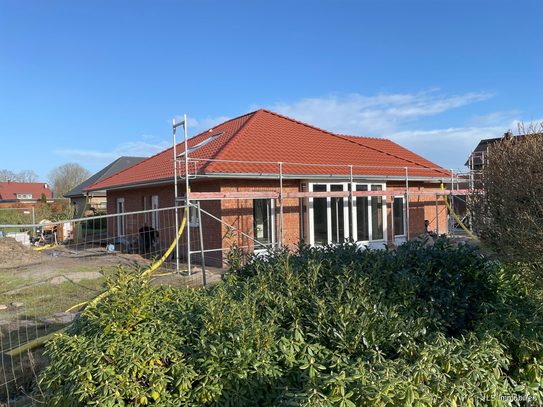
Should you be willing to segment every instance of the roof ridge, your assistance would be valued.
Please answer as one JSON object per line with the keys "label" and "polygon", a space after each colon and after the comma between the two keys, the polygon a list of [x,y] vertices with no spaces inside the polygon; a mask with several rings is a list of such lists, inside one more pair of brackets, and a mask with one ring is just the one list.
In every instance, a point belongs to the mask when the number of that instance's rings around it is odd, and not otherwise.
{"label": "roof ridge", "polygon": [[338,135],[336,134],[331,132],[320,128],[309,124],[304,122],[299,121],[275,112],[265,109],[259,109],[272,115],[273,115],[286,119],[290,121],[319,131],[324,133],[334,135]]}
{"label": "roof ridge", "polygon": [[[408,159],[374,147],[369,146],[354,139],[354,137],[363,138],[360,136],[356,136],[342,135],[334,134],[338,137],[351,142],[355,143],[372,150],[377,151],[396,158],[428,169],[433,169],[425,165]],[[397,144],[390,140],[385,138],[375,138],[373,139],[385,140],[392,143]]]}
{"label": "roof ridge", "polygon": [[[210,171],[217,165],[217,161],[226,155],[234,146],[240,138],[245,132],[248,127],[259,117],[264,109],[259,109],[259,110],[252,112],[234,119],[229,120],[229,121],[241,118],[250,115],[252,115],[230,138],[220,150],[215,157],[215,161],[211,161],[206,167],[208,168],[201,168]],[[225,122],[220,125],[225,123]]]}

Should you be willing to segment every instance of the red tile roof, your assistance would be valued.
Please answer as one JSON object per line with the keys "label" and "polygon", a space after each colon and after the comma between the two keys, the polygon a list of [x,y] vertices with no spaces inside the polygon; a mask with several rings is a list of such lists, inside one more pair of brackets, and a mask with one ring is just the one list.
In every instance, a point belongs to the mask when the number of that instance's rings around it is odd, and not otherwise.
{"label": "red tile roof", "polygon": [[0,182],[0,200],[17,200],[17,194],[32,194],[32,199],[34,200],[41,199],[42,193],[45,193],[47,199],[52,199],[52,193],[50,187],[45,183],[26,183],[14,182],[8,181],[10,182]]}
{"label": "red tile roof", "polygon": [[[282,162],[282,174],[303,175],[316,175],[349,174],[349,165],[353,165],[353,175],[384,176],[404,176],[406,166],[410,176],[429,178],[450,176],[446,170],[387,139],[339,135],[297,121],[261,108],[260,110],[225,122],[188,140],[187,147],[191,148],[215,135],[219,136],[198,148],[188,154],[190,158],[189,173],[222,174],[279,174],[278,162]],[[86,190],[104,189],[119,186],[171,179],[173,175],[173,147],[90,186]],[[178,157],[185,149],[183,142],[175,146]],[[184,163],[181,163],[179,173],[184,174]]]}

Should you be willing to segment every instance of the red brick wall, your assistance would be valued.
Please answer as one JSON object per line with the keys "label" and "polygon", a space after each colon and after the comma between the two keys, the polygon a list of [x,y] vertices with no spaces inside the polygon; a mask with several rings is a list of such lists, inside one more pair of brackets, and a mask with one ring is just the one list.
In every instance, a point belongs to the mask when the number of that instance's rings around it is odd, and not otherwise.
{"label": "red brick wall", "polygon": [[[240,230],[249,236],[254,237],[253,224],[254,226],[253,209],[253,199],[226,199],[221,201],[221,212],[222,220],[228,224]],[[293,249],[300,239],[300,212],[301,214],[300,199],[283,199],[283,244]],[[279,180],[237,179],[221,180],[221,192],[250,192],[257,191],[280,192]],[[222,235],[223,247],[228,247],[233,240],[239,247],[253,244],[249,238],[237,233],[231,239],[227,225],[222,225]],[[283,180],[283,192],[298,192],[300,187],[300,180]],[[275,222],[276,226],[275,231],[276,241],[280,241],[280,233],[279,229],[280,223],[279,199],[275,199]]]}
{"label": "red brick wall", "polygon": [[[202,220],[205,250],[218,249],[227,249],[233,241],[240,247],[252,245],[252,240],[238,233],[230,238],[227,224],[250,236],[254,236],[253,227],[253,199],[222,199],[224,200],[201,201],[201,209],[222,220],[226,225],[203,213]],[[151,196],[158,195],[160,208],[170,207],[174,206],[173,184],[166,184],[161,186],[113,191],[108,191],[108,214],[116,213],[117,198],[125,198],[125,212],[139,211],[143,210],[143,197],[146,196],[146,208],[151,209]],[[262,191],[279,192],[279,179],[222,179],[220,180],[191,181],[192,192],[245,192]],[[436,230],[436,196],[410,195],[409,199],[410,239],[424,233],[424,219],[430,220],[430,230]],[[300,241],[301,211],[300,199],[284,199],[283,204],[283,243],[292,249]],[[226,251],[206,252],[206,265],[220,267],[224,265]],[[439,234],[447,232],[447,211],[443,200],[438,198]],[[126,234],[135,233],[145,223],[142,215],[138,217],[126,218]],[[171,225],[161,233],[160,239],[164,246],[169,246],[175,239],[175,228]],[[283,180],[283,192],[300,192],[300,180]],[[426,184],[422,182],[410,182],[409,191],[416,191],[426,189],[439,189],[439,184]],[[190,227],[191,251],[200,250],[198,228]],[[387,197],[387,209],[388,241],[392,243],[391,197]],[[275,199],[276,242],[280,239],[279,226],[280,222],[279,209],[279,201]],[[402,182],[388,182],[387,189],[403,190],[406,184]],[[107,231],[116,236],[117,221],[112,218]],[[186,252],[187,237],[185,232],[180,242],[182,252]],[[174,223],[171,217],[160,220],[161,228],[167,223]],[[179,184],[178,189],[178,196],[185,195],[184,184]],[[197,263],[201,260],[198,254],[192,254],[191,260]],[[151,218],[146,223],[151,225]],[[306,229],[308,223],[304,222]]]}
{"label": "red brick wall", "polygon": [[[125,212],[143,211],[143,198],[146,197],[146,210],[152,209],[152,196],[158,196],[158,202],[159,208],[166,208],[175,206],[174,191],[173,183],[145,188],[128,189],[120,191],[108,191],[107,200],[108,214],[113,214],[117,212],[117,198],[125,198]],[[219,222],[202,213],[202,221],[204,233],[204,250],[221,248],[221,227]],[[163,247],[169,247],[176,239],[175,222],[175,215],[173,211],[160,211],[159,216],[160,233],[159,238]],[[198,228],[187,225],[180,241],[181,260],[186,261],[187,239],[187,230],[190,230],[191,251],[200,250],[200,244]],[[125,216],[125,222],[126,234],[137,234],[139,229],[144,225],[151,226],[150,214],[145,222],[144,214],[134,216]],[[219,181],[198,181],[191,183],[191,192],[219,192]],[[220,218],[220,201],[201,201],[201,208]],[[206,253],[206,265],[221,267],[222,263],[222,253]],[[110,235],[117,236],[117,218],[111,218],[108,222],[108,231]],[[178,197],[185,196],[185,184],[178,184]],[[201,259],[199,254],[192,254],[191,262],[200,263]],[[179,224],[181,223],[184,212],[179,210]]]}
{"label": "red brick wall", "polygon": [[[424,220],[429,220],[430,224],[429,229],[435,231],[439,222],[439,229],[438,234],[447,233],[447,208],[441,197],[437,198],[438,206],[436,217],[436,197],[431,195],[409,195],[409,238],[412,239],[425,232]],[[440,190],[440,185],[420,182],[409,182],[409,191],[434,190]],[[389,242],[392,242],[391,214],[390,207],[391,201],[390,197],[387,197],[387,213],[388,235]],[[389,182],[387,185],[387,190],[405,190],[405,182]]]}

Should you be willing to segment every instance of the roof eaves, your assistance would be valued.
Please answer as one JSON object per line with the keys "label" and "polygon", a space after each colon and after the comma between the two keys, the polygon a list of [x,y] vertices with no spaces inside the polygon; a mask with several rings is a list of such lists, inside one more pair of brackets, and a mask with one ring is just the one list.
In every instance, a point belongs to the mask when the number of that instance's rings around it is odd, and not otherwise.
{"label": "roof eaves", "polygon": [[[111,178],[120,174],[124,173],[124,172],[134,168],[134,167],[139,166],[148,161],[160,155],[165,154],[170,151],[173,151],[173,146],[167,149],[160,152],[150,157],[144,159],[135,164],[113,174],[101,179],[90,185],[84,188],[83,187],[83,192],[87,191],[96,190],[101,190],[108,189],[110,186],[103,187],[105,186],[100,186],[93,188],[94,185],[102,183]],[[127,185],[125,182],[118,185]]]}
{"label": "roof eaves", "polygon": [[[199,177],[212,178],[256,178],[267,178],[278,179],[280,178],[278,173],[218,173],[207,172],[198,174]],[[341,179],[346,179],[350,178],[350,174],[299,174],[282,174],[282,178],[297,179],[326,179],[330,178]],[[353,179],[378,179],[400,181],[405,181],[405,176],[378,174],[380,175],[358,174],[352,174]],[[446,171],[443,176],[409,176],[409,181],[424,181],[441,182],[446,179],[450,179],[450,175]]]}
{"label": "roof eaves", "polygon": [[109,186],[104,186],[97,188],[93,188],[87,187],[83,192],[103,191],[107,191],[120,189],[131,188],[145,187],[151,185],[159,185],[171,182],[173,183],[173,177],[165,177],[167,178],[156,179],[141,181],[130,182],[126,183],[113,185]]}

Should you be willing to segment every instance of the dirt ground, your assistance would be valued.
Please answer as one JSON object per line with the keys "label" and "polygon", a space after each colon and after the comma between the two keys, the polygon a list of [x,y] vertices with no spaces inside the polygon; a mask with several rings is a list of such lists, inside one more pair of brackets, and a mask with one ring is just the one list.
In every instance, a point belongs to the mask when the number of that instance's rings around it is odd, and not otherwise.
{"label": "dirt ground", "polygon": [[[67,273],[66,269],[81,267],[96,267],[96,271],[90,276],[100,277],[100,268],[121,265],[128,267],[139,267],[143,270],[150,266],[152,260],[139,254],[131,254],[118,252],[108,253],[104,247],[87,247],[83,250],[68,246],[58,246],[52,249],[36,250],[32,247],[26,247],[12,238],[0,238],[0,273],[18,269],[24,271],[18,275],[25,278],[25,272],[33,275],[39,274],[41,279],[46,279],[52,284],[59,284],[66,280],[76,281],[81,278],[81,273]],[[180,264],[181,274],[175,273],[175,262],[165,262],[156,272],[154,279],[155,283],[160,283],[183,286],[187,285],[194,287],[201,285],[202,281],[202,272],[201,267],[197,265],[193,266],[191,276],[186,271],[186,264]],[[206,267],[206,284],[215,283],[220,280],[226,269]],[[89,273],[85,273],[84,278],[89,279]]]}
{"label": "dirt ground", "polygon": [[44,254],[40,251],[29,250],[19,242],[12,238],[7,237],[0,239],[0,269],[10,268],[14,268],[40,262],[45,259]]}

